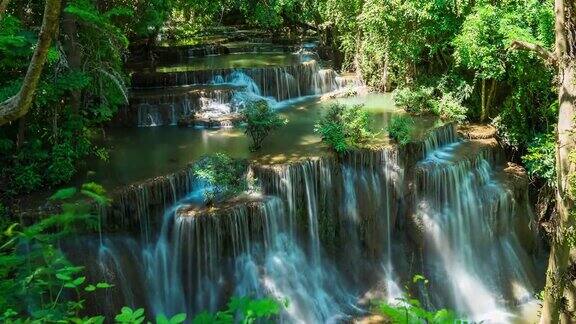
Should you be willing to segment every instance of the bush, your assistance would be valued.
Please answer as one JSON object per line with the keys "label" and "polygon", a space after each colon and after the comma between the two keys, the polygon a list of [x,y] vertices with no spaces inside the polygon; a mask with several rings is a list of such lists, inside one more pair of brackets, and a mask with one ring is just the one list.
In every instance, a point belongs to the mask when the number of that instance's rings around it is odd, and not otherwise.
{"label": "bush", "polygon": [[452,93],[446,93],[439,99],[431,100],[431,110],[434,114],[438,115],[441,119],[446,120],[462,122],[466,119],[467,109],[466,107],[462,106],[461,101],[455,98]]}
{"label": "bush", "polygon": [[12,170],[13,174],[12,181],[12,187],[19,192],[24,192],[28,193],[36,189],[41,185],[42,179],[37,167],[35,164],[31,164],[27,165],[16,165]]}
{"label": "bush", "polygon": [[549,133],[547,134],[540,134],[536,136],[528,146],[526,155],[522,156],[522,160],[524,163],[530,176],[545,180],[550,187],[554,188],[556,183],[556,143],[554,134]]}
{"label": "bush", "polygon": [[209,187],[203,194],[208,204],[212,204],[217,201],[224,200],[238,194],[247,189],[247,183],[244,175],[247,166],[245,161],[232,159],[231,157],[223,153],[215,153],[217,154],[205,156],[196,163],[193,170],[196,176],[207,183]]}
{"label": "bush", "polygon": [[432,107],[432,103],[434,88],[430,87],[421,87],[414,89],[406,88],[402,88],[396,89],[393,93],[395,102],[398,107],[402,108],[408,112],[415,114],[420,114],[430,112]]}
{"label": "bush", "polygon": [[[438,324],[469,323],[466,321],[458,318],[455,312],[447,309],[433,310],[429,310],[424,307],[421,302],[409,293],[407,293],[393,302],[386,302],[382,301],[376,303],[376,311],[383,315],[393,323],[425,323]],[[413,278],[411,282],[406,285],[407,288],[417,289],[423,291],[427,291],[427,286],[429,282],[424,276],[416,274]]]}
{"label": "bush", "polygon": [[49,200],[59,205],[61,210],[60,214],[40,217],[38,221],[28,226],[17,223],[4,222],[0,231],[0,255],[3,259],[0,263],[0,322],[5,323],[102,323],[103,317],[80,318],[81,314],[85,313],[85,298],[97,290],[107,289],[112,286],[104,282],[90,282],[84,274],[84,268],[73,265],[59,247],[63,240],[80,232],[96,232],[99,228],[97,204],[101,207],[109,205],[110,201],[102,187],[93,183],[88,183],[79,188],[68,188],[57,191]]}
{"label": "bush", "polygon": [[267,102],[262,100],[261,100],[248,104],[242,112],[243,120],[246,124],[245,134],[249,135],[251,138],[253,143],[250,148],[251,152],[261,148],[263,140],[274,130],[286,124],[287,121],[279,117],[269,106]]}
{"label": "bush", "polygon": [[403,115],[398,116],[393,116],[387,128],[389,135],[389,137],[393,139],[399,143],[399,144],[404,145],[411,141],[411,134],[414,128],[414,123],[413,119],[409,116]]}
{"label": "bush", "polygon": [[327,143],[332,149],[338,153],[342,153],[352,148],[360,147],[368,141],[373,135],[369,127],[368,113],[364,110],[362,105],[357,105],[350,107],[340,104],[334,104],[329,106],[326,113],[315,126],[315,132],[320,134],[323,141]]}

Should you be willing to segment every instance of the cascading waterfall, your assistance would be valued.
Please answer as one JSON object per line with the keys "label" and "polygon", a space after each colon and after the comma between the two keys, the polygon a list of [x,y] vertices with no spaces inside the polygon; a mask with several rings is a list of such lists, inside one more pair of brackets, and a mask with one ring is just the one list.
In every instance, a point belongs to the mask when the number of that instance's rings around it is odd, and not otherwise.
{"label": "cascading waterfall", "polygon": [[237,108],[231,103],[237,94],[242,93],[239,88],[233,86],[217,88],[207,86],[206,88],[192,89],[188,92],[163,95],[158,95],[152,94],[148,96],[135,97],[131,103],[137,112],[138,127],[150,127],[166,125],[176,125],[180,119],[196,115],[201,118],[206,118],[217,117],[235,112]]}
{"label": "cascading waterfall", "polygon": [[[181,120],[194,116],[203,119],[218,118],[236,112],[244,107],[247,102],[263,99],[268,101],[274,107],[279,106],[278,102],[289,101],[313,95],[319,95],[340,89],[346,86],[346,81],[342,78],[332,69],[322,68],[316,59],[312,59],[312,55],[299,53],[300,62],[296,64],[287,66],[274,66],[259,68],[218,69],[208,70],[166,73],[152,72],[138,72],[133,75],[134,94],[131,103],[132,108],[136,113],[137,122],[140,127],[145,126],[175,125]],[[173,95],[157,95],[162,93],[161,89],[171,89],[171,91],[180,92],[187,87],[201,88],[208,87],[199,93],[180,93]],[[224,91],[209,89],[214,86],[230,87]]]}
{"label": "cascading waterfall", "polygon": [[[217,311],[231,296],[245,295],[257,298],[267,296],[290,301],[281,317],[289,323],[318,323],[347,321],[366,312],[366,299],[377,298],[394,302],[405,293],[401,289],[412,274],[422,273],[430,280],[429,289],[418,297],[429,307],[446,307],[455,309],[465,318],[499,323],[511,321],[519,306],[534,303],[531,295],[538,284],[533,279],[534,257],[525,252],[536,236],[530,226],[532,219],[525,189],[520,193],[509,185],[491,143],[458,140],[452,124],[435,131],[423,141],[404,151],[395,148],[350,152],[337,160],[330,157],[304,160],[286,165],[252,166],[252,172],[261,185],[261,191],[212,209],[201,208],[204,187],[185,174],[167,178],[160,186],[140,186],[135,198],[126,198],[122,206],[133,200],[136,207],[121,209],[137,215],[139,238],[106,236],[97,247],[98,273],[91,275],[116,285],[104,306],[111,315],[121,306],[145,307],[152,315],[162,313],[170,315],[184,311],[192,315],[202,310]],[[152,224],[158,213],[146,210],[152,206],[164,206],[164,215],[160,227]],[[419,234],[409,227],[409,222],[422,222]],[[414,149],[425,157],[406,157],[404,153],[414,154]]]}
{"label": "cascading waterfall", "polygon": [[[202,188],[198,189],[166,210],[158,239],[152,243],[137,243],[132,239],[117,240],[113,245],[106,240],[101,248],[101,263],[110,266],[101,272],[117,274],[108,277],[114,279],[130,278],[131,285],[120,290],[121,300],[130,305],[135,302],[131,296],[139,295],[150,311],[155,314],[172,314],[183,311],[194,314],[201,310],[217,310],[233,294],[260,297],[269,295],[290,301],[283,317],[290,322],[304,323],[337,321],[361,312],[356,303],[363,289],[369,276],[381,280],[385,273],[374,275],[374,269],[383,270],[384,266],[369,267],[367,258],[387,266],[391,264],[391,249],[384,247],[391,244],[394,199],[396,199],[399,171],[396,161],[388,160],[389,153],[384,151],[372,156],[340,164],[330,159],[307,160],[282,168],[257,170],[263,177],[263,190],[266,195],[212,214],[190,214],[186,206],[200,199]],[[352,247],[355,255],[334,248],[338,243],[332,241],[332,249],[327,247],[329,236]],[[128,249],[132,258],[111,258]],[[134,266],[140,269],[138,276],[127,276]],[[139,287],[145,287],[145,292],[139,294]],[[328,227],[339,233],[330,233]],[[369,252],[364,252],[365,246],[369,247]],[[336,188],[337,196],[332,195]]]}
{"label": "cascading waterfall", "polygon": [[[432,292],[438,305],[453,306],[459,312],[476,321],[487,321],[496,323],[507,322],[513,318],[509,307],[523,304],[533,300],[534,287],[531,278],[531,270],[534,266],[517,239],[517,224],[526,227],[531,223],[529,207],[517,205],[512,193],[497,180],[496,173],[485,154],[470,156],[460,154],[470,142],[450,142],[451,134],[441,131],[436,139],[426,142],[427,157],[418,165],[416,197],[417,215],[424,223],[425,240],[429,242],[424,258],[429,269],[428,275],[436,291]],[[520,223],[518,218],[526,218]]]}

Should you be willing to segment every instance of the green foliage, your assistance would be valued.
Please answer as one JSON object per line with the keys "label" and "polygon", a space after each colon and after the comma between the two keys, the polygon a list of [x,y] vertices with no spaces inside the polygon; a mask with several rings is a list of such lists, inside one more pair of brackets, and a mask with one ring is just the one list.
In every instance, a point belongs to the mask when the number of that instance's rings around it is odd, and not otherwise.
{"label": "green foliage", "polygon": [[499,32],[500,20],[501,15],[495,7],[491,5],[486,5],[476,8],[474,13],[466,17],[461,30],[459,34],[454,38],[453,43],[455,49],[454,54],[456,64],[464,66],[473,71],[477,71],[477,76],[482,79],[500,79],[505,72],[504,51],[504,42],[503,35]]}
{"label": "green foliage", "polygon": [[[408,294],[403,297],[397,299],[394,303],[378,302],[376,304],[376,311],[383,315],[393,323],[420,324],[420,323],[441,324],[463,324],[468,322],[457,318],[459,317],[451,310],[443,309],[432,311],[425,309],[419,301]],[[411,284],[416,285],[420,285],[423,289],[429,284],[428,279],[421,275],[415,275],[412,280]],[[410,290],[407,284],[406,291]]]}
{"label": "green foliage", "polygon": [[247,189],[247,183],[245,175],[247,165],[245,161],[240,160],[236,160],[223,153],[216,153],[216,154],[205,156],[196,163],[193,168],[195,176],[205,182],[209,186],[204,193],[206,201],[210,204],[219,201],[227,199],[236,195]]}
{"label": "green foliage", "polygon": [[[223,324],[232,324],[236,323],[249,324],[257,323],[262,320],[269,320],[279,315],[282,307],[280,303],[273,299],[268,298],[258,299],[253,299],[246,297],[232,297],[225,310],[212,313],[205,311],[200,313],[193,318],[191,322],[195,324],[210,324],[214,323]],[[123,307],[120,314],[115,317],[116,323],[125,324],[139,324],[145,322],[145,310],[141,308],[134,310],[129,307]],[[156,316],[155,324],[176,324],[185,323],[187,316],[183,313],[179,313],[169,318],[162,314]]]}
{"label": "green foliage", "polygon": [[252,144],[250,148],[253,151],[260,149],[265,138],[273,131],[281,127],[287,123],[287,120],[281,118],[277,113],[272,110],[267,102],[263,100],[258,100],[260,101],[253,102],[247,105],[242,112],[243,120],[246,124],[245,129],[245,134],[249,135],[252,140]]}
{"label": "green foliage", "polygon": [[345,56],[345,67],[359,71],[367,84],[376,88],[389,90],[396,86],[395,96],[398,105],[413,113],[435,113],[446,119],[462,121],[465,117],[470,120],[495,117],[500,137],[522,151],[538,133],[545,132],[556,121],[557,109],[554,105],[553,71],[531,52],[514,50],[509,47],[513,40],[528,41],[552,50],[554,37],[553,29],[554,17],[552,0],[504,1],[499,2],[473,1],[394,1],[380,0],[350,1],[326,0],[321,11],[324,24],[329,26]]}
{"label": "green foliage", "polygon": [[394,99],[397,106],[402,108],[410,113],[417,114],[428,113],[432,109],[433,103],[432,104],[434,88],[430,87],[421,87],[414,89],[407,87],[399,88],[394,91]]}
{"label": "green foliage", "polygon": [[390,138],[394,139],[396,141],[401,145],[405,145],[410,142],[412,133],[414,128],[414,123],[413,119],[409,116],[403,115],[392,117],[388,126],[387,125],[387,130]]}
{"label": "green foliage", "polygon": [[396,305],[389,305],[384,303],[380,304],[378,311],[389,319],[394,323],[418,324],[422,323],[439,324],[445,324],[466,323],[458,319],[455,313],[445,309],[443,309],[436,311],[429,311],[423,308],[418,300],[412,299],[399,301],[401,302]]}
{"label": "green foliage", "polygon": [[374,135],[369,126],[369,117],[368,112],[364,109],[362,105],[357,105],[350,107],[340,104],[333,104],[328,107],[326,112],[315,126],[315,132],[322,136],[322,140],[330,146],[336,153],[343,153],[348,150],[360,147],[367,143]]}
{"label": "green foliage", "polygon": [[254,300],[246,297],[233,297],[228,304],[225,310],[213,314],[206,312],[202,312],[195,317],[192,322],[194,324],[208,324],[215,323],[230,324],[235,323],[250,324],[255,323],[259,320],[268,320],[280,314],[282,306],[276,300],[268,298]]}
{"label": "green foliage", "polygon": [[[126,78],[123,71],[124,54],[128,45],[128,40],[122,29],[121,20],[131,16],[133,11],[117,2],[110,2],[98,9],[93,1],[83,0],[67,1],[64,11],[75,21],[76,30],[69,36],[63,27],[54,47],[50,49],[48,62],[45,67],[35,95],[33,105],[25,118],[19,122],[3,126],[0,130],[0,188],[3,198],[30,192],[45,186],[54,186],[70,180],[78,170],[79,162],[91,155],[104,157],[102,149],[94,145],[94,129],[112,118],[118,107],[127,101]],[[7,14],[0,22],[0,101],[7,99],[18,91],[29,64],[37,38],[37,33],[42,20],[42,10],[31,9],[22,11],[14,10],[14,15]],[[67,48],[71,36],[78,47],[73,50]],[[40,3],[33,2],[32,6],[44,6]]]}
{"label": "green foliage", "polygon": [[462,105],[462,103],[453,96],[452,93],[444,93],[440,99],[433,100],[432,103],[431,111],[435,114],[439,116],[444,120],[448,120],[462,122],[467,118],[467,108]]}
{"label": "green foliage", "polygon": [[140,308],[136,310],[132,310],[132,309],[128,307],[124,307],[121,309],[121,313],[115,316],[115,320],[117,323],[126,324],[140,324],[145,321],[144,309]]}
{"label": "green foliage", "polygon": [[163,315],[160,315],[156,317],[156,323],[159,324],[178,324],[183,323],[186,319],[186,314],[182,313],[174,315],[170,319]]}
{"label": "green foliage", "polygon": [[104,318],[99,316],[93,317],[81,317],[84,307],[84,295],[100,289],[107,289],[112,286],[105,283],[89,284],[83,274],[83,268],[71,264],[57,245],[60,239],[80,231],[94,231],[99,224],[91,201],[101,205],[109,202],[103,189],[95,184],[86,184],[80,191],[74,188],[61,189],[50,197],[50,201],[61,203],[61,213],[46,217],[29,226],[24,226],[18,223],[5,224],[0,235],[0,308],[3,312],[0,316],[1,322],[67,322],[102,323]]}
{"label": "green foliage", "polygon": [[556,186],[556,143],[555,136],[552,132],[536,135],[528,146],[526,155],[522,156],[522,160],[526,167],[529,175],[535,178],[539,178],[545,181],[547,185],[553,188]]}

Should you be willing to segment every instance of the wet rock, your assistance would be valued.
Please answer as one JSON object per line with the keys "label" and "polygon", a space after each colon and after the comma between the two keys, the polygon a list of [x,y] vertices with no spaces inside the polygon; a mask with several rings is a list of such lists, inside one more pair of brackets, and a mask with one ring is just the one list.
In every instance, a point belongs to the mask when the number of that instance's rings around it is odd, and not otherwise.
{"label": "wet rock", "polygon": [[494,138],[497,133],[497,129],[491,125],[481,124],[467,124],[458,126],[458,135],[463,138],[470,139],[485,139]]}

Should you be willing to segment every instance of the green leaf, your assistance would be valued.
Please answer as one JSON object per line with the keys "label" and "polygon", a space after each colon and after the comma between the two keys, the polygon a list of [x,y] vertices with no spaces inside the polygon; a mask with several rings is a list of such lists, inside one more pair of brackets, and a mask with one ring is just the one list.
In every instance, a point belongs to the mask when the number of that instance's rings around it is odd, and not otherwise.
{"label": "green leaf", "polygon": [[133,316],[135,317],[139,317],[143,315],[144,313],[144,309],[142,308],[137,309],[135,312],[134,310]]}
{"label": "green leaf", "polygon": [[53,200],[63,200],[68,199],[72,197],[76,194],[77,190],[76,188],[64,188],[66,189],[61,189],[59,190],[48,199]]}
{"label": "green leaf", "polygon": [[67,282],[69,283],[64,284],[64,287],[72,289],[77,288],[77,285],[76,285],[71,282]]}
{"label": "green leaf", "polygon": [[156,324],[169,324],[170,322],[166,316],[162,314],[156,317]]}
{"label": "green leaf", "polygon": [[208,312],[204,311],[196,315],[192,321],[193,324],[211,324],[216,322],[216,316]]}
{"label": "green leaf", "polygon": [[72,279],[71,277],[65,274],[61,273],[57,273],[56,276],[56,278],[61,280],[64,281],[71,281]]}
{"label": "green leaf", "polygon": [[423,281],[426,285],[428,282],[428,281],[424,276],[417,274],[418,275],[414,275],[413,279],[413,283],[418,283],[416,282]]}
{"label": "green leaf", "polygon": [[184,313],[180,313],[175,315],[171,318],[170,319],[170,323],[173,324],[178,324],[183,323],[186,319],[187,315]]}
{"label": "green leaf", "polygon": [[88,292],[92,292],[96,290],[96,287],[93,285],[89,285],[85,287],[84,290]]}
{"label": "green leaf", "polygon": [[96,287],[100,289],[106,289],[111,288],[114,286],[105,282],[100,282],[96,284]]}

